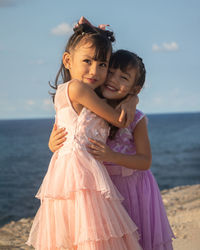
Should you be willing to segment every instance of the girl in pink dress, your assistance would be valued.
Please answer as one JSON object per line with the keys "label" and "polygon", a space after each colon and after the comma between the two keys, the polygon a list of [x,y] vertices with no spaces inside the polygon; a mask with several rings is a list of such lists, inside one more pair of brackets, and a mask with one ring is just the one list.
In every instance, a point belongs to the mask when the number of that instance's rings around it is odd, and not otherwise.
{"label": "girl in pink dress", "polygon": [[[91,144],[88,147],[88,151],[98,160],[103,161],[112,180],[124,198],[123,204],[132,219],[138,227],[140,235],[140,242],[144,250],[172,250],[172,239],[174,236],[169,224],[158,186],[155,179],[150,170],[151,160],[151,154],[150,145],[148,137],[147,124],[147,118],[141,111],[136,110],[135,116],[129,127],[119,129],[111,125],[110,135],[106,144],[101,142],[96,139],[90,139]],[[128,94],[138,94],[143,86],[145,78],[145,68],[140,58],[133,53],[123,50],[119,50],[112,55],[108,77],[106,83],[101,88],[103,97],[109,99],[109,103],[115,106],[123,98]],[[49,144],[50,148],[53,152],[58,148],[62,146],[62,142],[65,141],[63,130],[57,130],[54,128]],[[132,92],[127,88],[130,77],[133,85]],[[131,68],[138,68],[136,76],[131,75]]]}
{"label": "girl in pink dress", "polygon": [[122,197],[113,184],[103,164],[93,158],[93,156],[85,149],[89,138],[97,139],[103,143],[105,143],[109,133],[109,127],[106,120],[116,126],[123,127],[125,121],[119,122],[119,112],[114,109],[106,103],[95,93],[95,89],[105,82],[110,56],[112,51],[112,47],[111,43],[114,39],[112,32],[106,31],[83,24],[75,28],[74,33],[69,40],[63,57],[63,61],[60,72],[64,79],[64,83],[56,87],[56,93],[54,97],[54,101],[56,112],[56,126],[63,127],[69,132],[68,140],[64,143],[63,147],[54,154],[52,158],[47,172],[36,196],[41,200],[41,205],[34,219],[33,223],[27,244],[34,246],[35,249],[46,250],[59,250],[63,249],[72,250],[140,250],[141,248],[138,242],[137,228],[122,205],[121,203]]}

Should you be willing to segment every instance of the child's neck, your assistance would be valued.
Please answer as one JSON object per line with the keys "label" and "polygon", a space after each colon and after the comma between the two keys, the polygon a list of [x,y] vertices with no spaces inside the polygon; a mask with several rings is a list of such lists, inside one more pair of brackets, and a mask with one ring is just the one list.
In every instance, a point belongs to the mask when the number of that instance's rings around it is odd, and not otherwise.
{"label": "child's neck", "polygon": [[120,99],[107,99],[107,103],[114,108],[118,105],[124,100],[127,98],[127,95],[122,98]]}
{"label": "child's neck", "polygon": [[107,99],[107,103],[114,108],[121,102],[118,100]]}

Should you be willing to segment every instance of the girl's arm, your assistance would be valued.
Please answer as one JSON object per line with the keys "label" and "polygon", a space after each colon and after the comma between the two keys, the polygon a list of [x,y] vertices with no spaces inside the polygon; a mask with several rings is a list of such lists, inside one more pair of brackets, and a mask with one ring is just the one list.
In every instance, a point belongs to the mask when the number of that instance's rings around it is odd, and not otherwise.
{"label": "girl's arm", "polygon": [[117,165],[119,165],[123,166],[127,168],[141,170],[146,170],[150,168],[152,159],[150,144],[148,136],[148,134],[146,122],[144,117],[136,126],[133,136],[134,136],[134,140],[136,147],[136,153],[137,154],[133,155],[124,154],[112,151],[107,145],[97,141],[90,139],[91,143],[88,147],[88,151],[97,159],[103,161],[111,162]]}
{"label": "girl's arm", "polygon": [[122,113],[118,110],[113,109],[111,106],[106,103],[100,98],[97,96],[93,89],[77,80],[72,80],[72,81],[69,86],[69,96],[72,102],[73,103],[77,103],[87,108],[96,114],[115,126],[120,128],[125,127],[125,118],[121,121],[119,121],[120,113]]}
{"label": "girl's arm", "polygon": [[[122,121],[126,116],[126,125],[128,126],[134,118],[135,113],[136,109],[136,105],[138,104],[139,100],[137,96],[129,96],[124,100],[122,101],[120,105],[118,105],[119,110],[121,110],[121,114],[119,120]],[[51,152],[53,152],[53,153],[62,147],[64,142],[66,139],[67,132],[65,132],[65,128],[60,128],[59,130],[56,126],[56,124],[54,124],[53,128],[50,135],[49,140],[48,146]]]}

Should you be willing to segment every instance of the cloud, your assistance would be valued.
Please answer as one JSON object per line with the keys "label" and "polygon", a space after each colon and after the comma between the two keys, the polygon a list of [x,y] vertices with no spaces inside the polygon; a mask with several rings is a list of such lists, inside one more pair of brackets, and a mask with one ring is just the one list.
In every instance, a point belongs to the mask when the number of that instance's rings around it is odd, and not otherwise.
{"label": "cloud", "polygon": [[155,104],[159,104],[159,106],[162,102],[163,104],[164,99],[161,97],[154,97],[153,100],[154,105]]}
{"label": "cloud", "polygon": [[173,42],[169,43],[163,43],[163,46],[164,50],[171,51],[175,51],[179,49],[179,47],[177,43],[176,42]]}
{"label": "cloud", "polygon": [[152,46],[152,50],[155,51],[160,51],[161,50],[161,46],[160,48],[157,44],[153,44]]}
{"label": "cloud", "polygon": [[0,94],[0,119],[4,119],[33,118],[53,118],[55,114],[55,110],[54,109],[52,100],[50,97],[48,98],[35,99],[30,97],[26,99],[17,98],[15,99],[9,100],[4,94],[4,96]]}
{"label": "cloud", "polygon": [[44,105],[51,105],[53,103],[48,99],[44,99],[43,102]]}
{"label": "cloud", "polygon": [[[199,94],[198,90],[195,94],[192,90],[187,90],[182,88],[176,87],[175,87],[166,92],[162,90],[158,91],[155,93],[149,94],[149,92],[143,92],[140,100],[138,108],[142,110],[146,113],[164,113],[185,112],[199,112],[200,110],[200,101]],[[188,95],[192,101],[193,102],[188,102]]]}
{"label": "cloud", "polygon": [[73,27],[71,26],[67,23],[62,23],[60,24],[51,30],[51,34],[59,36],[62,35],[68,35],[72,33]]}
{"label": "cloud", "polygon": [[37,100],[29,99],[25,101],[25,104],[30,107],[37,106],[37,108],[41,107],[46,109],[47,108],[51,108],[53,107],[53,103],[51,99],[49,98],[50,99],[45,98],[47,99],[43,99]]}
{"label": "cloud", "polygon": [[52,111],[54,110],[52,99],[48,98],[50,99],[43,99],[42,102],[42,106],[43,110],[47,110]]}
{"label": "cloud", "polygon": [[179,45],[175,42],[168,43],[164,42],[164,43],[161,44],[163,45],[154,44],[152,45],[152,49],[154,52],[167,51],[177,51],[179,49]]}
{"label": "cloud", "polygon": [[37,113],[42,113],[46,114],[43,112],[52,113],[53,115],[54,110],[54,106],[51,98],[47,98],[43,99],[31,99],[23,100],[20,106],[21,110],[23,105],[25,107],[23,108],[25,111],[29,111]]}
{"label": "cloud", "polygon": [[35,101],[31,100],[27,100],[26,103],[28,106],[33,106],[35,103]]}

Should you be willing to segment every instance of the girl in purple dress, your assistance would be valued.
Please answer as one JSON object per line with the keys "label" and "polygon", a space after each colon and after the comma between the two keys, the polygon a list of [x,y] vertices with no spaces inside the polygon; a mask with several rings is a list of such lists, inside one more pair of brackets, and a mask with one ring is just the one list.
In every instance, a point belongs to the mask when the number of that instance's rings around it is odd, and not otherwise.
{"label": "girl in purple dress", "polygon": [[[141,111],[136,110],[135,116],[129,127],[119,129],[111,125],[110,134],[106,144],[91,139],[87,149],[98,161],[103,161],[112,180],[124,198],[123,205],[137,226],[140,234],[140,243],[144,250],[172,250],[172,239],[174,235],[170,227],[160,193],[157,183],[149,168],[151,164],[151,152],[147,127],[147,118]],[[102,96],[107,99],[110,104],[114,107],[124,98],[128,95],[137,95],[142,88],[145,80],[145,68],[141,58],[135,54],[124,50],[119,50],[113,54],[111,58],[109,74],[106,83],[101,88]],[[61,130],[57,130],[54,126],[49,143],[49,147],[53,152],[62,146],[66,133]]]}

